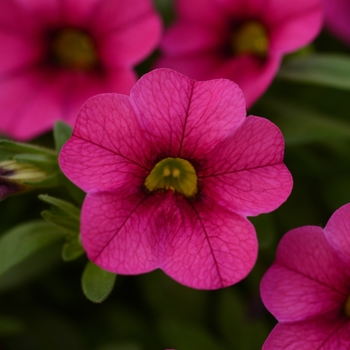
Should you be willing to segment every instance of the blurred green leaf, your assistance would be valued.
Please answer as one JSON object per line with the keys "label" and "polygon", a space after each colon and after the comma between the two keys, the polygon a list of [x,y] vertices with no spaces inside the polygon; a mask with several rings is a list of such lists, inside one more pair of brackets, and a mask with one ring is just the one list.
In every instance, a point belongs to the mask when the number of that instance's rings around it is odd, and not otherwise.
{"label": "blurred green leaf", "polygon": [[8,231],[0,237],[0,276],[8,270],[28,257],[39,250],[58,241],[64,237],[64,232],[60,229],[55,227],[44,221],[39,220],[22,224]]}
{"label": "blurred green leaf", "polygon": [[75,259],[79,257],[85,253],[80,241],[79,236],[72,238],[67,240],[67,241],[63,246],[62,253],[62,257],[64,261],[70,261]]}
{"label": "blurred green leaf", "polygon": [[47,195],[42,194],[38,196],[39,199],[58,208],[61,212],[66,214],[70,217],[74,219],[79,221],[80,215],[80,211],[77,207],[70,203],[66,201]]}
{"label": "blurred green leaf", "polygon": [[71,127],[67,124],[61,121],[57,121],[55,124],[53,132],[55,141],[55,146],[57,153],[59,153],[62,147],[68,140],[71,136],[73,131]]}
{"label": "blurred green leaf", "polygon": [[13,318],[14,317],[3,316],[5,315],[0,315],[0,335],[3,336],[16,334],[22,330],[23,326],[18,320]]}
{"label": "blurred green leaf", "polygon": [[116,274],[111,273],[102,269],[96,265],[89,261],[86,266],[83,272],[82,279],[82,288],[85,295],[89,300],[96,303],[100,303],[104,301],[109,295],[112,292],[116,278]]}
{"label": "blurred green leaf", "polygon": [[57,158],[56,157],[48,156],[44,154],[18,154],[13,157],[13,160],[14,159],[20,163],[23,163],[32,165],[40,168],[44,170],[49,171],[58,170]]}
{"label": "blurred green leaf", "polygon": [[332,54],[314,54],[312,55],[296,57],[285,62],[277,76],[277,78],[298,82],[313,84],[317,84],[335,88],[350,90],[350,57],[346,55]]}
{"label": "blurred green leaf", "polygon": [[279,126],[285,138],[286,144],[300,144],[327,140],[332,142],[332,143],[341,138],[350,138],[350,123],[348,124],[331,115],[326,115],[312,109],[305,107],[287,99],[281,99],[275,100],[270,98],[263,101],[265,108],[272,112],[274,116],[271,120]]}
{"label": "blurred green leaf", "polygon": [[13,142],[15,141],[5,140],[0,140],[0,147],[8,151],[10,151],[16,154],[22,153],[37,154],[45,155],[53,157],[57,158],[56,157],[56,152],[53,150],[35,145],[27,143]]}

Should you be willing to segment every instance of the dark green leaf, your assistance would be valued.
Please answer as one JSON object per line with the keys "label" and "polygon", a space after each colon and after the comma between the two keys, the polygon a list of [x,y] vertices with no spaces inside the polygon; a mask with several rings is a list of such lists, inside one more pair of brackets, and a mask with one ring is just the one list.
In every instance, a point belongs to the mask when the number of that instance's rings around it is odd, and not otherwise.
{"label": "dark green leaf", "polygon": [[56,158],[56,152],[53,150],[46,148],[34,145],[28,143],[24,143],[16,142],[8,140],[0,140],[0,147],[7,150],[18,154],[20,153],[39,154],[51,156],[55,156]]}
{"label": "dark green leaf", "polygon": [[85,253],[80,241],[79,236],[73,238],[68,240],[63,246],[62,253],[62,257],[64,261],[71,261],[79,257]]}
{"label": "dark green leaf", "polygon": [[39,199],[58,208],[64,213],[73,218],[79,221],[80,215],[80,211],[77,207],[70,203],[66,201],[47,195],[42,194],[38,196]]}
{"label": "dark green leaf", "polygon": [[29,164],[40,168],[49,172],[58,169],[57,157],[50,156],[42,154],[18,154],[13,157],[13,159],[14,159],[20,163]]}
{"label": "dark green leaf", "polygon": [[44,221],[39,220],[22,224],[12,229],[0,237],[0,276],[8,270],[28,257],[37,251],[56,242],[64,237],[64,232],[61,230]]}
{"label": "dark green leaf", "polygon": [[288,60],[283,65],[277,77],[281,79],[304,83],[317,84],[340,89],[350,90],[350,57],[345,55],[325,54],[315,54],[313,55],[303,56]]}
{"label": "dark green leaf", "polygon": [[82,278],[82,288],[85,295],[89,300],[96,303],[100,303],[104,301],[108,296],[111,292],[114,286],[116,275],[102,269],[96,265],[89,261],[86,266],[83,273]]}
{"label": "dark green leaf", "polygon": [[55,146],[57,153],[59,153],[62,147],[68,140],[71,137],[73,129],[67,124],[61,121],[57,121],[55,124],[53,134],[54,132]]}

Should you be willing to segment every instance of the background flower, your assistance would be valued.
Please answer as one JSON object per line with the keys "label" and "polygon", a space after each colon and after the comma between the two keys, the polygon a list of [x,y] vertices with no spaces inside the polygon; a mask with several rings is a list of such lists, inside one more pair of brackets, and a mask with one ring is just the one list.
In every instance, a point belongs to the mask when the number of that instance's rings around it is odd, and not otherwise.
{"label": "background flower", "polygon": [[[88,193],[82,209],[81,226],[82,243],[90,259],[103,268],[116,273],[127,274],[139,274],[159,268],[178,281],[191,287],[203,289],[215,289],[231,285],[245,277],[251,269],[257,257],[257,242],[254,228],[244,216],[268,212],[278,207],[289,196],[292,186],[291,175],[283,163],[284,139],[277,127],[265,119],[254,117],[246,118],[244,99],[238,86],[228,80],[214,80],[206,82],[196,82],[172,70],[160,69],[143,76],[132,89],[130,97],[114,94],[96,96],[87,101],[80,112],[72,137],[60,153],[60,166],[68,178]],[[176,164],[178,158],[194,167],[197,179],[196,190],[190,194],[181,192],[181,186],[151,188],[147,182],[156,166],[164,168],[162,164],[169,161],[170,156]],[[160,176],[160,182],[171,173],[168,166]],[[181,167],[175,168],[181,175]]]}
{"label": "background flower", "polygon": [[265,343],[263,349],[321,349],[346,349],[350,347],[350,247],[350,203],[336,210],[324,229],[314,226],[306,226],[289,231],[282,239],[277,250],[276,260],[263,278],[261,285],[261,293],[264,304],[280,323],[274,329]]}
{"label": "background flower", "polygon": [[40,1],[3,0],[0,4],[0,43],[2,50],[0,57],[0,107],[2,111],[0,122],[0,131],[17,139],[28,139],[52,128],[53,122],[59,118],[73,125],[78,111],[84,101],[91,96],[103,92],[115,92],[128,93],[137,78],[132,67],[147,56],[157,44],[160,34],[160,19],[154,10],[150,0],[110,0],[72,1],[68,0]]}
{"label": "background flower", "polygon": [[244,0],[203,0],[192,2],[185,0],[176,0],[178,17],[175,22],[166,32],[161,44],[162,55],[156,66],[173,68],[195,79],[226,78],[230,79],[237,83],[243,91],[246,98],[248,107],[266,90],[278,70],[283,55],[294,51],[309,43],[319,32],[322,22],[322,8],[319,0],[295,1],[291,2],[279,1]]}
{"label": "background flower", "polygon": [[349,1],[345,0],[323,0],[325,20],[325,23],[328,29],[336,36],[342,40],[350,46],[350,5]]}

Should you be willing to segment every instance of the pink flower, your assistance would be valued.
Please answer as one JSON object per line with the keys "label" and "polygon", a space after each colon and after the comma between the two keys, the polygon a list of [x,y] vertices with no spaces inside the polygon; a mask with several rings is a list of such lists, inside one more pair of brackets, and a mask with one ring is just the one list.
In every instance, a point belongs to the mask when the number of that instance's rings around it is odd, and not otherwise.
{"label": "pink flower", "polygon": [[333,34],[341,39],[349,45],[350,45],[350,2],[347,0],[323,0],[325,17],[325,22],[327,27]]}
{"label": "pink flower", "polygon": [[87,193],[82,209],[81,226],[82,243],[90,259],[104,269],[121,274],[140,274],[159,268],[181,283],[198,289],[214,289],[228,286],[244,278],[252,268],[257,256],[257,242],[254,226],[244,217],[274,210],[287,199],[292,187],[292,177],[283,163],[284,142],[280,130],[268,120],[252,116],[246,118],[244,97],[235,83],[222,79],[203,82],[196,82],[172,70],[160,69],[144,75],[131,90],[130,97],[118,94],[106,94],[93,97],[86,102],[79,113],[72,137],[62,149],[59,159],[61,168],[68,178]]}
{"label": "pink flower", "polygon": [[350,349],[350,203],[335,211],[324,229],[316,226],[306,226],[292,230],[283,237],[279,245],[275,262],[263,278],[261,285],[261,293],[264,304],[280,323],[274,329],[263,346],[265,350],[271,349],[308,350],[312,349],[327,350],[335,350]]}
{"label": "pink flower", "polygon": [[0,4],[0,44],[1,48],[0,63],[0,107],[1,111],[0,132],[18,139],[28,139],[52,128],[54,121],[61,119],[73,125],[79,109],[85,100],[95,94],[105,92],[113,92],[128,93],[136,81],[136,77],[133,66],[147,56],[159,41],[161,27],[160,19],[153,9],[151,0],[28,0],[2,0]]}
{"label": "pink flower", "polygon": [[295,0],[291,1],[273,0],[266,1],[260,0],[200,0],[194,1],[176,0],[178,16],[177,21],[168,29],[161,44],[161,48],[163,55],[157,63],[157,67],[167,67],[175,69],[195,79],[228,78],[237,83],[243,91],[249,106],[258,99],[270,84],[278,70],[283,55],[294,51],[311,42],[319,32],[322,20],[322,10],[319,0]]}

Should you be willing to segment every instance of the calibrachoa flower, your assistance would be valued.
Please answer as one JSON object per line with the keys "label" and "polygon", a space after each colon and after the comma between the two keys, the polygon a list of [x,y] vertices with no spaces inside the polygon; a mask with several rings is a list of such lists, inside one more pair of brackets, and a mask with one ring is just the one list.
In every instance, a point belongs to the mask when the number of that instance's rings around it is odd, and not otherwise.
{"label": "calibrachoa flower", "polygon": [[325,21],[326,25],[331,32],[349,45],[350,45],[350,2],[347,0],[323,0],[325,17]]}
{"label": "calibrachoa flower", "polygon": [[80,107],[86,99],[98,93],[107,92],[129,93],[130,89],[136,81],[136,75],[132,67],[148,55],[158,42],[160,35],[160,18],[154,11],[151,0],[39,0],[35,1],[4,0],[0,1],[0,44],[1,48],[0,63],[0,106],[1,110],[0,127],[1,132],[18,139],[28,139],[52,128],[53,122],[59,118],[73,125]]}
{"label": "calibrachoa flower", "polygon": [[292,186],[291,175],[283,163],[284,142],[280,130],[268,120],[252,116],[246,118],[244,96],[235,83],[224,79],[201,82],[196,82],[172,70],[160,69],[144,75],[131,90],[130,97],[119,94],[105,94],[93,97],[84,104],[78,116],[73,135],[63,148],[59,158],[61,168],[70,180],[87,192],[81,215],[81,238],[88,257],[102,268],[119,274],[140,274],[159,268],[181,283],[195,288],[214,289],[228,286],[244,278],[252,268],[257,256],[257,242],[254,226],[244,217],[274,210],[289,196]]}
{"label": "calibrachoa flower", "polygon": [[265,343],[263,349],[267,350],[271,349],[308,350],[312,349],[327,350],[335,350],[350,349],[350,203],[335,211],[324,229],[316,226],[306,226],[289,231],[282,239],[279,245],[275,262],[262,279],[261,288],[261,293],[264,304],[280,323],[276,326]]}
{"label": "calibrachoa flower", "polygon": [[320,0],[300,0],[288,1],[272,0],[268,1],[256,0],[200,0],[194,1],[176,0],[178,17],[176,21],[168,30],[161,44],[161,50],[163,55],[157,63],[157,67],[167,67],[175,69],[195,79],[228,78],[237,83],[243,91],[249,107],[266,90],[278,70],[283,55],[294,51],[311,42],[319,32],[322,22],[322,12]]}

